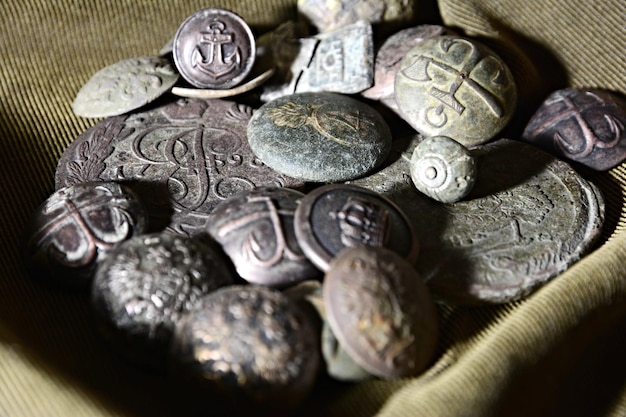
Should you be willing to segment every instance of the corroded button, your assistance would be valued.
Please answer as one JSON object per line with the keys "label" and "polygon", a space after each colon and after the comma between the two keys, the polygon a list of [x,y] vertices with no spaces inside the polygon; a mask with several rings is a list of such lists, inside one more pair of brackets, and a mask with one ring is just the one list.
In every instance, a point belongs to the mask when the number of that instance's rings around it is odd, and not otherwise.
{"label": "corroded button", "polygon": [[438,201],[448,203],[458,201],[467,195],[471,190],[476,180],[476,166],[475,161],[469,150],[459,143],[450,138],[443,136],[435,136],[422,141],[414,150],[411,157],[411,177],[417,189],[428,196]]}
{"label": "corroded button", "polygon": [[530,120],[523,134],[523,139],[548,151],[561,158],[580,163],[596,170],[607,170],[621,163],[626,157],[626,102],[615,95],[603,90],[568,88],[556,91],[549,95]]}
{"label": "corroded button", "polygon": [[183,78],[191,84],[199,88],[228,88],[239,84],[250,72],[253,66],[256,52],[254,36],[246,22],[239,16],[231,11],[217,8],[209,8],[198,11],[187,18],[180,26],[174,38],[173,49],[174,61]]}
{"label": "corroded button", "polygon": [[137,196],[128,188],[114,182],[100,182],[79,184],[59,189],[50,196],[42,203],[33,216],[28,227],[26,247],[26,265],[33,277],[49,283],[73,286],[88,286],[91,282],[95,268],[107,255],[115,245],[145,231],[147,224],[147,215]]}
{"label": "corroded button", "polygon": [[265,104],[253,115],[248,126],[248,139],[252,150],[265,164],[286,175],[308,181],[323,182],[341,181],[361,176],[379,166],[387,157],[391,144],[391,134],[388,126],[380,114],[370,107],[352,98],[337,94],[325,93],[303,93],[282,97]]}
{"label": "corroded button", "polygon": [[427,136],[447,135],[468,147],[486,142],[495,136],[510,120],[516,105],[516,89],[512,74],[504,62],[492,51],[478,42],[463,38],[451,36],[442,36],[426,40],[412,48],[402,60],[395,81],[396,100],[400,112],[408,123],[419,132]]}
{"label": "corroded button", "polygon": [[248,282],[276,287],[283,287],[320,275],[318,270],[303,253],[295,237],[294,222],[294,214],[299,201],[305,194],[286,188],[257,188],[257,189],[235,195],[217,205],[210,215],[208,223],[208,232],[222,247],[232,260],[240,276]]}
{"label": "corroded button", "polygon": [[120,115],[141,107],[153,101],[171,89],[179,78],[178,74],[166,58],[146,56],[124,60],[103,68],[91,77],[79,91],[72,104],[72,110],[77,115],[85,117],[106,117]]}
{"label": "corroded button", "polygon": [[340,252],[346,248],[365,245],[392,249],[413,263],[416,259],[418,252],[418,242],[409,221],[401,210],[387,198],[364,188],[340,184],[332,184],[319,187],[306,195],[300,202],[295,214],[295,229],[297,238],[304,252],[318,268],[324,271],[328,270],[330,261]]}
{"label": "corroded button", "polygon": [[319,335],[308,316],[298,305],[276,290],[253,285],[243,286],[233,286],[216,291],[204,297],[200,306],[182,318],[177,326],[172,348],[172,355],[177,371],[194,379],[200,384],[207,385],[208,390],[222,393],[222,400],[231,403],[235,411],[258,415],[259,411],[274,410],[278,412],[292,411],[308,394],[313,386],[320,366]]}
{"label": "corroded button", "polygon": [[135,363],[161,369],[165,368],[175,324],[183,314],[198,304],[202,296],[220,287],[232,284],[234,279],[222,254],[194,239],[167,233],[157,233],[138,236],[121,243],[97,269],[92,288],[91,301],[97,319],[104,336],[120,353]]}
{"label": "corroded button", "polygon": [[423,370],[433,357],[438,335],[438,323],[436,309],[427,287],[411,264],[394,252],[385,248],[363,247],[347,248],[333,260],[324,278],[323,295],[329,324],[342,346],[359,365],[372,374],[384,378],[395,378],[414,375]]}
{"label": "corroded button", "polygon": [[194,235],[205,232],[208,215],[219,202],[235,194],[261,186],[285,186],[295,189],[304,185],[302,181],[287,177],[267,167],[252,153],[246,137],[246,127],[252,113],[251,107],[224,100],[181,99],[167,104],[131,114],[105,119],[82,134],[67,148],[58,163],[55,180],[57,188],[87,181],[112,180],[123,182],[133,189],[145,203],[154,231],[166,228],[181,234]]}

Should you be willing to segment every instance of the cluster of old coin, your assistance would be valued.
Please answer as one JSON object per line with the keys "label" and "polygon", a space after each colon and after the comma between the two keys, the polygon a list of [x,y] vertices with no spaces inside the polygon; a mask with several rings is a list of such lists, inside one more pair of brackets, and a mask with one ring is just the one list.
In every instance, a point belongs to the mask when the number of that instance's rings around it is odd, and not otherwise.
{"label": "cluster of old coin", "polygon": [[[516,105],[516,87],[509,68],[492,50],[470,38],[458,36],[440,26],[393,27],[393,35],[375,45],[373,28],[383,33],[386,22],[411,22],[414,12],[411,6],[393,8],[399,15],[387,16],[374,0],[350,8],[351,2],[299,2],[299,9],[319,31],[310,36],[307,25],[291,21],[256,39],[243,19],[229,10],[202,9],[185,20],[161,56],[128,59],[96,73],[78,93],[72,108],[77,115],[104,118],[77,138],[60,158],[55,177],[56,190],[34,215],[26,247],[31,275],[58,285],[88,288],[102,334],[124,355],[136,363],[184,375],[232,398],[234,405],[292,409],[308,395],[322,367],[333,378],[349,381],[413,376],[421,372],[434,360],[438,329],[435,301],[465,305],[518,301],[581,258],[599,236],[604,217],[604,202],[597,188],[566,162],[520,140],[494,139],[510,120]],[[553,93],[531,119],[521,139],[546,147],[554,146],[559,155],[597,169],[608,169],[624,160],[626,111],[618,98],[604,91],[567,89]],[[382,105],[417,131],[411,137],[393,138],[387,120],[373,105]],[[254,92],[262,104],[256,110],[236,97]]]}

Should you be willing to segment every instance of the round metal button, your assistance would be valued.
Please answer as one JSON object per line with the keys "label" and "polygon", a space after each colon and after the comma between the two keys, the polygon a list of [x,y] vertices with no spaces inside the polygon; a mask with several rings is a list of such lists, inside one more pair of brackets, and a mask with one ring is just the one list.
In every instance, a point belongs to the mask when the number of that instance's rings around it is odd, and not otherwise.
{"label": "round metal button", "polygon": [[440,36],[423,41],[412,48],[401,61],[395,80],[395,90],[397,105],[401,113],[408,123],[419,132],[427,136],[447,135],[468,147],[486,142],[495,136],[508,122],[512,116],[516,105],[516,89],[513,77],[506,64],[492,51],[478,42],[464,38],[452,36]]}
{"label": "round metal button", "polygon": [[247,192],[240,193],[222,202],[211,212],[208,222],[208,231],[230,257],[240,276],[248,282],[276,287],[283,287],[320,275],[319,271],[303,253],[295,237],[294,222],[294,214],[299,201],[305,194],[288,188],[258,188]]}
{"label": "round metal button", "polygon": [[144,232],[147,224],[147,215],[137,197],[130,189],[115,182],[96,182],[79,184],[59,189],[41,204],[33,216],[28,227],[25,251],[27,268],[33,277],[49,283],[67,286],[85,286],[90,285],[96,265],[103,260],[116,244]]}
{"label": "round metal button", "polygon": [[196,87],[222,89],[232,87],[242,82],[252,69],[255,60],[256,50],[254,37],[250,28],[242,18],[231,11],[217,8],[208,8],[199,11],[188,17],[180,26],[175,36],[173,46],[173,56],[175,64],[184,79]]}
{"label": "round metal button", "polygon": [[223,255],[195,239],[164,232],[137,236],[118,245],[97,269],[93,282],[91,298],[93,309],[104,336],[121,354],[137,364],[161,369],[165,367],[174,326],[181,316],[198,304],[202,296],[220,287],[233,284],[234,278]]}
{"label": "round metal button", "polygon": [[341,184],[332,184],[319,187],[306,195],[300,202],[295,215],[295,226],[296,236],[304,252],[317,267],[324,271],[328,270],[330,261],[345,248],[364,245],[382,247],[386,247],[395,251],[412,263],[416,260],[418,252],[418,242],[410,222],[402,211],[388,199],[372,191],[360,187]]}
{"label": "round metal button", "polygon": [[423,370],[434,356],[438,334],[438,323],[435,305],[425,284],[411,264],[394,252],[385,248],[362,246],[347,249],[339,254],[332,262],[324,278],[323,295],[329,324],[341,345],[356,363],[370,373],[382,378],[395,378],[413,375]]}

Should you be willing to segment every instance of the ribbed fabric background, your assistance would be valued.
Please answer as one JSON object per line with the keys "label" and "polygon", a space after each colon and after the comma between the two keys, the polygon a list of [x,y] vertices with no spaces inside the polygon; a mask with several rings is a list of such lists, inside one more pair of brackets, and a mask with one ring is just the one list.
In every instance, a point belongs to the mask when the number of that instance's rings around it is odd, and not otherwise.
{"label": "ribbed fabric background", "polygon": [[[178,416],[182,405],[168,380],[128,365],[104,346],[93,328],[85,295],[44,288],[26,277],[19,254],[22,230],[33,211],[52,191],[56,161],[70,142],[96,121],[74,117],[69,106],[79,88],[95,71],[124,58],[158,53],[187,15],[210,5],[228,8],[240,14],[260,33],[296,15],[295,0],[201,1],[110,0],[106,1],[0,1],[0,131],[0,248],[3,254],[0,264],[0,416]],[[442,333],[437,360],[420,378],[390,382],[375,380],[353,385],[323,381],[298,414],[314,416],[547,416],[626,416],[626,360],[622,359],[626,336],[626,246],[624,194],[626,187],[626,165],[603,174],[585,173],[603,189],[607,202],[607,217],[603,240],[597,250],[524,302],[500,306],[468,309],[440,308]],[[515,134],[533,104],[552,89],[568,85],[602,87],[626,94],[626,3],[622,0],[596,1],[519,0],[439,0],[443,23],[489,42],[509,62],[519,82],[525,105],[508,133]]]}

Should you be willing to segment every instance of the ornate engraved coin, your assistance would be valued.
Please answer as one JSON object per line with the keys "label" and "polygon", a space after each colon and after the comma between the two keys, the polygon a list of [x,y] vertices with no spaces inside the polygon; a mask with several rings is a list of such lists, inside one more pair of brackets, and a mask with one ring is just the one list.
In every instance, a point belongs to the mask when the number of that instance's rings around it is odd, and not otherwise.
{"label": "ornate engraved coin", "polygon": [[230,257],[240,276],[248,282],[276,287],[283,287],[320,275],[319,271],[303,253],[295,237],[294,222],[294,214],[299,201],[305,194],[286,188],[258,188],[251,191],[240,193],[218,204],[210,215],[208,223],[208,232],[222,247]]}
{"label": "ornate engraved coin", "polygon": [[132,187],[145,202],[155,230],[165,227],[178,233],[192,235],[205,231],[208,215],[217,203],[237,193],[264,185],[298,188],[304,183],[276,172],[264,165],[251,151],[246,136],[246,127],[252,113],[252,108],[234,102],[219,100],[181,99],[174,102],[142,112],[106,119],[79,136],[65,151],[58,164],[56,175],[56,188],[88,181],[101,180],[120,180]]}
{"label": "ornate engraved coin", "polygon": [[26,264],[34,278],[47,282],[71,286],[88,286],[91,282],[95,268],[107,255],[115,245],[145,231],[147,215],[135,194],[128,188],[113,182],[100,182],[80,184],[62,188],[53,193],[37,210],[31,220],[27,233],[27,241],[25,246]]}
{"label": "ornate engraved coin", "polygon": [[380,114],[370,107],[352,98],[336,94],[326,93],[304,93],[282,97],[265,104],[253,115],[248,126],[248,139],[252,150],[265,163],[276,170],[292,177],[319,182],[343,181],[361,176],[377,167],[385,160],[391,146],[391,134],[388,126]]}
{"label": "ornate engraved coin", "polygon": [[626,157],[626,102],[615,95],[603,90],[567,88],[553,92],[543,103],[528,123],[523,134],[523,139],[561,158],[579,163],[600,171],[610,169],[621,163]]}
{"label": "ornate engraved coin", "polygon": [[503,61],[492,51],[478,42],[460,37],[448,36],[441,36],[426,40],[413,47],[402,60],[396,76],[395,85],[396,99],[399,110],[409,124],[419,132],[427,136],[449,136],[467,147],[471,147],[486,142],[495,136],[509,121],[516,105],[516,88],[511,72]]}
{"label": "ornate engraved coin", "polygon": [[180,76],[166,58],[146,56],[124,60],[104,68],[93,75],[90,79],[79,91],[72,104],[72,109],[75,114],[84,117],[106,117],[120,115],[139,108],[153,101],[171,89]]}
{"label": "ornate engraved coin", "polygon": [[230,400],[240,412],[247,412],[271,409],[283,412],[294,409],[309,393],[315,381],[320,364],[319,335],[310,321],[310,317],[295,303],[276,290],[253,285],[224,288],[207,295],[198,307],[181,319],[177,327],[173,343],[172,354],[179,372],[197,379],[199,383],[208,385],[212,391],[223,392],[223,400]]}
{"label": "ornate engraved coin", "polygon": [[197,240],[168,233],[158,233],[137,236],[120,244],[98,268],[93,282],[91,302],[103,334],[120,353],[138,364],[159,368],[165,367],[175,324],[183,315],[197,305],[204,295],[220,287],[232,284],[234,279],[222,255]]}
{"label": "ornate engraved coin", "polygon": [[197,88],[214,88],[223,89],[232,87],[242,82],[252,69],[255,59],[255,40],[250,28],[242,18],[231,11],[217,8],[208,8],[196,12],[190,16],[181,24],[174,38],[173,51],[174,62],[184,79]]}
{"label": "ornate engraved coin", "polygon": [[537,288],[558,275],[587,253],[599,236],[604,220],[604,200],[598,188],[583,178],[569,165],[531,145],[503,139],[474,150],[478,174],[474,188],[463,201],[447,204],[436,202],[424,196],[416,190],[405,173],[409,171],[411,154],[421,138],[415,137],[393,164],[368,178],[351,182],[384,194],[400,206],[409,216],[420,240],[420,260],[415,266],[438,298],[454,304],[504,303],[524,298]]}
{"label": "ornate engraved coin", "polygon": [[438,201],[449,203],[461,200],[470,192],[476,180],[476,168],[475,161],[469,150],[459,143],[450,138],[443,136],[434,136],[423,141],[414,149],[411,159],[411,177],[417,189],[426,195]]}
{"label": "ornate engraved coin", "polygon": [[395,251],[412,263],[416,260],[418,252],[418,241],[407,217],[397,206],[385,197],[364,188],[340,184],[332,184],[319,187],[307,194],[300,202],[295,215],[295,226],[296,236],[304,252],[317,267],[324,271],[328,270],[330,261],[340,252],[348,247],[364,246],[386,247]]}
{"label": "ornate engraved coin", "polygon": [[334,258],[324,278],[323,295],[329,324],[341,345],[360,366],[372,374],[382,378],[396,378],[414,375],[423,370],[433,357],[438,335],[437,312],[427,287],[411,264],[396,253],[386,248],[361,246],[346,249]]}

